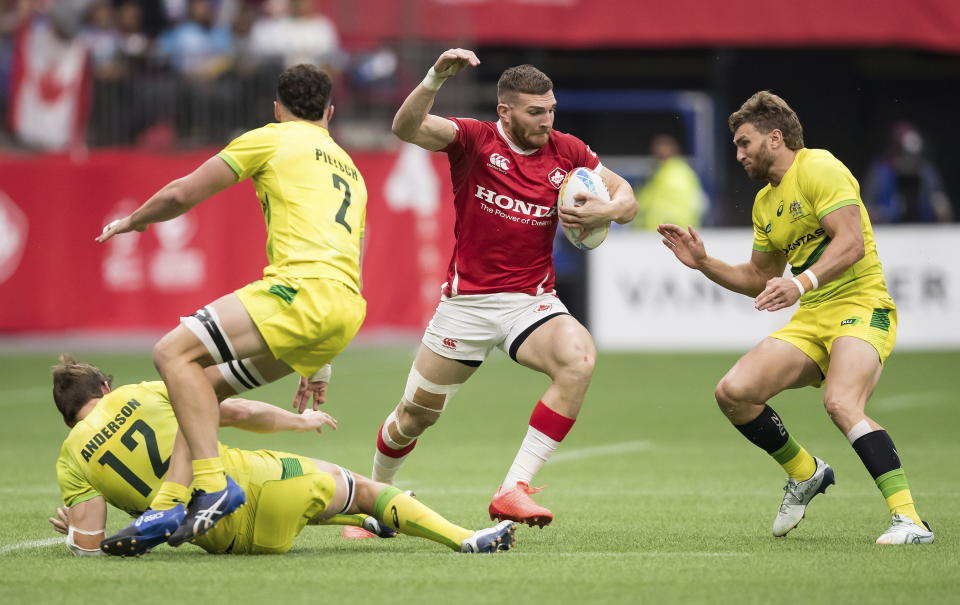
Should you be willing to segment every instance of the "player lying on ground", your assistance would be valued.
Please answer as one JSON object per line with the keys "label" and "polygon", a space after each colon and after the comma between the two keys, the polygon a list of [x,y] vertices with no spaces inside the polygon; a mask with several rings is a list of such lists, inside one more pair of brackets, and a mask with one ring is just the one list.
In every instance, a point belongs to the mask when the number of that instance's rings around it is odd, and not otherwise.
{"label": "player lying on ground", "polygon": [[[410,93],[394,118],[393,131],[399,138],[427,150],[445,153],[450,163],[455,197],[456,239],[439,305],[426,330],[401,398],[378,431],[372,478],[389,484],[423,432],[436,422],[456,392],[473,374],[494,348],[500,348],[519,364],[549,376],[552,382],[535,405],[518,453],[489,506],[490,518],[509,519],[543,527],[552,521],[553,513],[532,500],[530,482],[574,425],[592,376],[596,354],[590,334],[567,310],[554,291],[553,243],[557,225],[588,230],[612,222],[627,223],[637,212],[632,190],[625,180],[606,168],[583,141],[553,129],[556,104],[551,79],[530,64],[505,69],[497,84],[497,122],[460,118],[446,119],[429,113],[441,84],[463,68],[480,64],[474,52],[460,48],[444,52],[430,69],[427,78]],[[610,203],[584,194],[581,207],[557,210],[557,194],[567,172],[583,166],[601,177],[611,196]],[[489,393],[490,397],[513,396],[502,391]]]}
{"label": "player lying on ground", "polygon": [[[827,150],[805,148],[800,120],[783,99],[764,90],[754,95],[728,118],[738,159],[750,177],[768,184],[757,193],[753,209],[754,243],[750,262],[733,266],[708,256],[696,230],[661,224],[659,231],[679,260],[727,289],[754,297],[757,310],[776,311],[801,302],[786,327],[770,335],[739,360],[717,385],[715,397],[723,413],[747,439],[770,454],[788,474],[784,497],[773,525],[774,536],[784,536],[802,520],[808,503],[835,481],[831,467],[802,448],[766,401],[786,389],[825,385],[823,403],[833,422],[847,438],[887,501],[893,524],[875,541],[881,544],[933,543],[934,534],[918,515],[897,451],[887,431],[865,413],[866,404],[880,377],[882,365],[894,346],[897,324],[896,308],[887,290],[868,215],[861,200],[859,185],[848,169]],[[782,278],[787,262],[794,278]]]}
{"label": "player lying on ground", "polygon": [[[189,457],[171,461],[175,440],[185,448],[165,386],[160,381],[126,385],[111,391],[112,378],[91,364],[77,363],[65,355],[53,370],[54,400],[70,430],[57,459],[57,477],[65,505],[51,521],[57,530],[67,535],[66,543],[74,554],[140,555],[163,543],[180,522],[169,516],[149,514],[148,507],[172,464],[190,465]],[[364,523],[365,528],[384,535],[384,526],[408,535],[427,538],[461,552],[494,552],[512,547],[514,526],[508,520],[486,530],[474,531],[454,525],[417,500],[395,488],[368,479],[329,462],[272,450],[249,451],[218,445],[226,468],[248,495],[247,505],[192,542],[211,553],[286,553],[305,525],[321,523],[336,515],[370,514],[377,523]],[[262,402],[227,398],[221,405],[220,424],[257,432],[320,429],[337,424],[328,414],[309,410],[300,416]],[[106,540],[104,534],[108,503],[136,517],[138,522]],[[231,390],[215,367],[206,371],[218,394]]]}

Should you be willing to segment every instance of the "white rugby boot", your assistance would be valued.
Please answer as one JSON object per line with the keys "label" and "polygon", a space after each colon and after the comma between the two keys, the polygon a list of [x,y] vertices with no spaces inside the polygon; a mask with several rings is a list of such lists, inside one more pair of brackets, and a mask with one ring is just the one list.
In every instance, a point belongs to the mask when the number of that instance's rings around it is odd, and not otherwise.
{"label": "white rugby boot", "polygon": [[785,487],[783,499],[773,524],[772,532],[775,537],[782,537],[798,525],[805,515],[805,509],[814,496],[825,492],[828,486],[835,483],[834,473],[832,468],[822,460],[814,457],[817,466],[813,475],[805,481],[798,481],[788,477]]}
{"label": "white rugby boot", "polygon": [[917,525],[914,520],[905,515],[895,513],[892,517],[892,524],[876,541],[877,544],[926,544],[934,542],[934,534],[927,523],[922,521],[923,527]]}

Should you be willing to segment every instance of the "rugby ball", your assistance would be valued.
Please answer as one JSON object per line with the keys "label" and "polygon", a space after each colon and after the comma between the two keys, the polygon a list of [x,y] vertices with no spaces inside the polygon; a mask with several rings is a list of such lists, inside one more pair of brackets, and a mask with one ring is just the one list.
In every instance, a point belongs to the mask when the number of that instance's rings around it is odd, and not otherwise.
{"label": "rugby ball", "polygon": [[[583,204],[574,198],[580,193],[585,193],[596,196],[605,202],[610,202],[610,196],[599,174],[585,167],[579,167],[569,172],[564,179],[558,194],[558,206],[562,208],[569,207],[577,207]],[[605,225],[588,230],[584,233],[582,229],[572,229],[561,227],[568,240],[577,248],[583,250],[597,248],[605,239],[609,231],[609,222]]]}

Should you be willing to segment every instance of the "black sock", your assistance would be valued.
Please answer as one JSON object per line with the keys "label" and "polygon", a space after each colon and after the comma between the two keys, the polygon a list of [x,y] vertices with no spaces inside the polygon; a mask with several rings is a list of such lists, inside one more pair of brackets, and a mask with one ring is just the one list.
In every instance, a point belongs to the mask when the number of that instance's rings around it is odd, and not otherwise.
{"label": "black sock", "polygon": [[864,435],[855,440],[852,446],[862,461],[864,465],[874,480],[888,472],[901,468],[901,462],[892,440],[885,430],[875,430]]}
{"label": "black sock", "polygon": [[782,448],[787,443],[789,435],[780,418],[772,408],[765,405],[759,416],[746,424],[734,425],[737,430],[751,442],[771,454]]}

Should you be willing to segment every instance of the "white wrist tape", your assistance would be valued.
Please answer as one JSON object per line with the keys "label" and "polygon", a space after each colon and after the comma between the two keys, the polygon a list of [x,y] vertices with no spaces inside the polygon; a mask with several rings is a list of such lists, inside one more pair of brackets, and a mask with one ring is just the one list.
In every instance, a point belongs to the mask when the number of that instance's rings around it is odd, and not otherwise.
{"label": "white wrist tape", "polygon": [[807,276],[810,280],[812,285],[810,289],[811,290],[817,289],[819,286],[819,282],[817,276],[813,273],[811,269],[808,269],[802,273]]}
{"label": "white wrist tape", "polygon": [[456,63],[440,72],[438,72],[431,66],[421,84],[426,88],[432,91],[437,91],[448,78],[456,74],[460,67]]}
{"label": "white wrist tape", "polygon": [[86,549],[81,547],[76,544],[73,537],[74,533],[77,533],[85,535],[96,535],[104,533],[104,529],[93,531],[80,530],[69,525],[67,536],[65,540],[67,546],[72,553],[76,556],[98,556],[102,554],[99,548],[95,549]]}
{"label": "white wrist tape", "polygon": [[325,382],[329,383],[332,375],[332,366],[328,363],[315,372],[308,380],[310,382]]}
{"label": "white wrist tape", "polygon": [[792,279],[790,280],[796,285],[799,290],[801,297],[806,291],[802,283],[797,277],[790,278]]}

